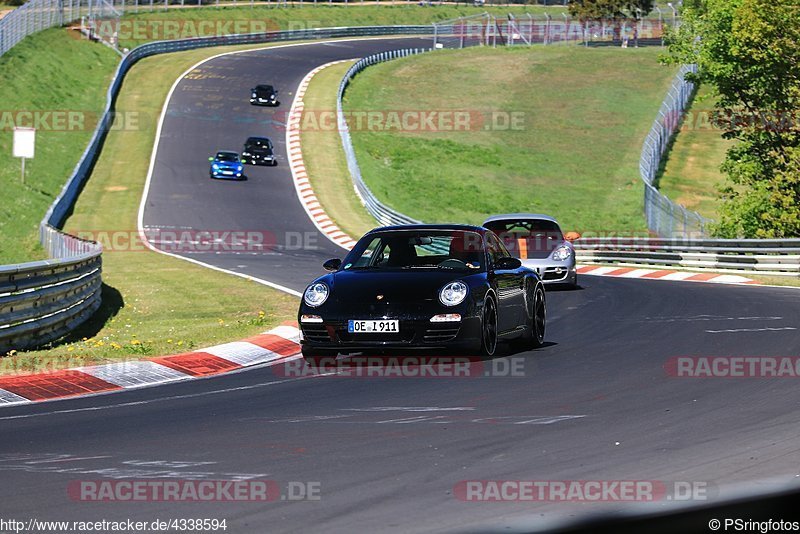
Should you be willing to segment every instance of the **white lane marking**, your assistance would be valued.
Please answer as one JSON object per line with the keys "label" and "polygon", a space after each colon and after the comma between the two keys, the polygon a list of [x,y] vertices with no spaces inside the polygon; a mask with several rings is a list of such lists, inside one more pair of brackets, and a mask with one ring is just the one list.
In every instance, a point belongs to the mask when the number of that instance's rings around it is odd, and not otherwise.
{"label": "white lane marking", "polygon": [[340,410],[345,411],[370,412],[396,411],[419,412],[442,411],[474,411],[476,407],[449,407],[445,408],[437,407],[371,407],[369,408],[345,408]]}
{"label": "white lane marking", "polygon": [[23,462],[30,465],[48,463],[55,463],[66,462],[79,461],[99,459],[103,459],[112,458],[112,455],[103,455],[84,457],[75,457],[71,455],[67,454],[57,455],[57,458],[52,458],[41,460],[27,461]]}
{"label": "white lane marking", "polygon": [[283,384],[306,379],[314,378],[326,375],[310,375],[301,377],[260,383],[247,386],[243,386],[206,391],[190,394],[168,396],[145,400],[111,404],[107,405],[72,409],[55,410],[41,413],[25,414],[0,417],[0,421],[5,420],[27,419],[31,418],[73,413],[100,411],[118,408],[146,405],[160,402],[164,402],[222,394],[239,391],[243,391],[257,388]]}
{"label": "white lane marking", "polygon": [[145,184],[139,208],[137,220],[138,231],[142,240],[146,247],[153,251],[217,271],[236,276],[285,292],[296,297],[301,297],[301,293],[284,286],[260,278],[226,269],[194,259],[160,250],[149,243],[144,227],[143,218],[152,179],[165,117],[172,97],[179,83],[190,73],[205,63],[224,56],[291,47],[315,45],[330,43],[385,39],[384,37],[353,39],[338,39],[326,41],[318,41],[307,43],[296,43],[281,45],[276,45],[221,53],[202,60],[188,69],[175,80],[169,91],[161,112],[158,123]]}
{"label": "white lane marking", "polygon": [[760,317],[756,316],[748,317],[732,317],[709,315],[696,315],[698,316],[681,317],[683,316],[663,317],[648,317],[636,322],[683,322],[706,321],[767,321],[780,320],[784,317],[776,316],[768,316]]}
{"label": "white lane marking", "polygon": [[746,328],[736,329],[714,330],[707,330],[704,332],[711,333],[725,333],[748,332],[756,332],[777,331],[798,330],[794,327],[768,327],[766,328]]}

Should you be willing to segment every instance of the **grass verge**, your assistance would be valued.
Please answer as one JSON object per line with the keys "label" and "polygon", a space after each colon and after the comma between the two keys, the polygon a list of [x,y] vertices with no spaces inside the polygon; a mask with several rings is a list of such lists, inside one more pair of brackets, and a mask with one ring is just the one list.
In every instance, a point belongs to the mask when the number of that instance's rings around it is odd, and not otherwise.
{"label": "grass verge", "polygon": [[301,122],[301,143],[306,148],[303,152],[304,163],[312,186],[328,216],[332,218],[341,229],[352,237],[357,238],[377,225],[376,221],[365,209],[355,193],[342,146],[341,138],[337,129],[314,127],[321,122],[321,116],[333,113],[335,117],[338,86],[347,70],[354,62],[347,62],[330,66],[316,74],[310,83],[304,98],[305,107]]}
{"label": "grass verge", "polygon": [[[38,224],[76,164],[92,136],[99,114],[105,106],[105,93],[120,57],[107,47],[71,38],[64,29],[51,29],[25,39],[0,59],[0,174],[0,265],[42,259],[45,255],[38,242]],[[26,162],[26,182],[22,184],[19,159],[12,157],[13,126],[33,126],[37,128],[36,153],[34,158]]]}
{"label": "grass verge", "polygon": [[[543,212],[556,216],[567,230],[631,233],[646,230],[642,209],[642,187],[637,169],[642,143],[675,72],[658,64],[659,49],[587,49],[571,46],[557,47],[445,50],[374,66],[357,76],[346,95],[345,111],[351,114],[373,111],[382,112],[383,124],[364,121],[364,127],[352,127],[354,144],[363,174],[373,192],[393,208],[423,221],[479,223],[488,215],[507,212]],[[457,128],[444,122],[423,128],[390,128],[391,111],[468,113],[467,125]]]}
{"label": "grass verge", "polygon": [[723,139],[720,130],[712,125],[710,121],[714,105],[714,99],[709,96],[709,90],[702,86],[687,113],[681,129],[675,137],[671,148],[666,157],[666,163],[659,179],[659,190],[673,200],[709,219],[716,219],[720,200],[718,188],[725,180],[725,175],[719,170],[726,153],[734,141]]}
{"label": "grass verge", "polygon": [[424,24],[488,12],[504,18],[511,14],[522,18],[527,13],[542,15],[546,13],[559,16],[565,10],[563,6],[493,6],[476,7],[464,5],[420,6],[415,3],[404,5],[330,5],[321,2],[315,6],[279,8],[262,5],[235,7],[209,7],[198,9],[175,9],[125,14],[119,35],[120,46],[131,47],[153,40],[205,36],[217,33],[222,34],[304,29],[323,27],[416,24]]}
{"label": "grass verge", "polygon": [[[24,352],[3,359],[0,372],[16,372],[58,368],[178,353],[255,334],[295,317],[297,299],[258,284],[145,250],[104,252],[104,305],[94,318],[66,341],[51,349]],[[185,70],[202,59],[224,51],[243,48],[225,47],[158,56],[143,60],[128,74],[117,102],[117,111],[124,117],[134,113],[141,118],[138,128],[121,128],[110,133],[101,156],[66,226],[66,230],[74,232],[92,230],[135,232],[137,212],[147,173],[158,117],[171,84]]]}

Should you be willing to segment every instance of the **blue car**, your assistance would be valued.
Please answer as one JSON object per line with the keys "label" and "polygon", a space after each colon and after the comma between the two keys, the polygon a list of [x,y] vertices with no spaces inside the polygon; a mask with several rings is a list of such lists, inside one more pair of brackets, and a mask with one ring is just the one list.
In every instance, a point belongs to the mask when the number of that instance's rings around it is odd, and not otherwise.
{"label": "blue car", "polygon": [[244,167],[239,155],[237,152],[227,151],[218,151],[215,157],[208,158],[211,162],[210,171],[210,177],[213,179],[235,179],[233,180],[243,179],[243,175]]}

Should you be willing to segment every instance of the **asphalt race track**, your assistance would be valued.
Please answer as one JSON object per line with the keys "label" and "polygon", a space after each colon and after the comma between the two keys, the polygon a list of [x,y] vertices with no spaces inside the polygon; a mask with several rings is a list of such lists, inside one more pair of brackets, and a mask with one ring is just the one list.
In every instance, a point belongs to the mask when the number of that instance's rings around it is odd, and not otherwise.
{"label": "asphalt race track", "polygon": [[[795,481],[800,463],[796,408],[800,399],[796,379],[676,378],[665,369],[675,356],[796,356],[800,350],[800,301],[797,290],[593,277],[584,276],[579,291],[548,291],[548,345],[534,352],[499,356],[493,361],[474,364],[470,377],[292,377],[285,367],[254,369],[219,377],[133,391],[0,410],[0,508],[3,518],[69,520],[167,520],[175,518],[226,518],[229,532],[248,533],[288,531],[326,532],[530,529],[553,519],[581,517],[586,513],[660,509],[672,503],[464,502],[453,494],[458,482],[468,480],[625,480],[706,482],[711,497],[745,482],[750,489],[772,489]],[[283,133],[269,125],[255,133],[250,122],[237,120],[253,111],[268,116],[288,109],[293,90],[305,74],[319,64],[413,44],[405,40],[380,40],[355,43],[316,44],[219,58],[201,67],[206,76],[183,80],[170,103],[144,219],[148,226],[206,229],[267,229],[272,232],[316,232],[299,205],[286,167]],[[275,480],[285,496],[291,483],[310,483],[319,490],[319,500],[256,502],[89,502],[72,499],[68,491],[71,482],[105,480],[227,480],[239,478]],[[261,277],[299,291],[319,270],[320,261],[342,253],[319,234],[316,251],[275,249],[268,254],[192,254],[193,258]],[[252,168],[245,183],[209,181],[205,155],[222,148],[238,149],[246,136],[258,133],[272,136],[283,159],[277,168]],[[249,109],[246,90],[257,81],[275,83],[283,96],[281,109]],[[218,94],[217,120],[205,123],[209,105],[197,105],[199,94]],[[509,366],[520,365],[510,377]]]}

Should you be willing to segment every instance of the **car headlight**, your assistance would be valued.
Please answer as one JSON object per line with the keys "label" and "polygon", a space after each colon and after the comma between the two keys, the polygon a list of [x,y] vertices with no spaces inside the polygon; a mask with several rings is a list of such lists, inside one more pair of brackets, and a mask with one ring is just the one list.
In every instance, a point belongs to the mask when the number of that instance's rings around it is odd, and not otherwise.
{"label": "car headlight", "polygon": [[242,172],[243,170],[243,166],[241,165],[237,165],[237,170],[238,172]]}
{"label": "car headlight", "polygon": [[454,306],[459,304],[464,301],[468,293],[468,289],[467,285],[460,281],[455,281],[447,284],[439,291],[439,301],[446,306]]}
{"label": "car headlight", "polygon": [[212,169],[217,170],[219,170],[219,165],[215,163],[213,164],[212,165]]}
{"label": "car headlight", "polygon": [[304,301],[308,306],[317,307],[321,305],[325,302],[329,295],[330,290],[326,284],[319,282],[309,285],[304,294]]}
{"label": "car headlight", "polygon": [[562,261],[566,260],[570,258],[572,254],[571,248],[565,245],[561,245],[555,249],[552,255],[553,259],[557,260]]}

